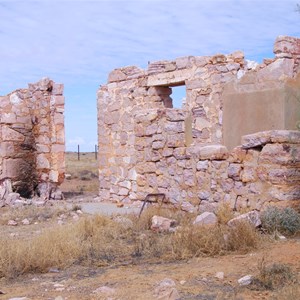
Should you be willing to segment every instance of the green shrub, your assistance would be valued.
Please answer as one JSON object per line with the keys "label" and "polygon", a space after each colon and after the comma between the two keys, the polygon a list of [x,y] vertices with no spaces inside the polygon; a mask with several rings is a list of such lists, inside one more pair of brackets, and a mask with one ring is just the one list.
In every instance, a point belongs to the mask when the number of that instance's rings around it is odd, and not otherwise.
{"label": "green shrub", "polygon": [[300,214],[296,212],[293,208],[285,208],[281,209],[276,207],[269,207],[262,213],[261,217],[262,223],[262,227],[270,233],[273,233],[277,231],[288,234],[294,234],[300,231]]}

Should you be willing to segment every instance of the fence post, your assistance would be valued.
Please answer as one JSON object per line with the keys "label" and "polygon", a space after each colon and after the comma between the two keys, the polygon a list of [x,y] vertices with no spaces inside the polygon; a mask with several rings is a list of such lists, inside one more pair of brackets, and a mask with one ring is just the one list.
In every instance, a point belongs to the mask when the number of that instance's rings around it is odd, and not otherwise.
{"label": "fence post", "polygon": [[97,160],[97,158],[98,150],[97,145],[95,145],[95,160]]}
{"label": "fence post", "polygon": [[78,145],[78,162],[80,159],[80,145]]}

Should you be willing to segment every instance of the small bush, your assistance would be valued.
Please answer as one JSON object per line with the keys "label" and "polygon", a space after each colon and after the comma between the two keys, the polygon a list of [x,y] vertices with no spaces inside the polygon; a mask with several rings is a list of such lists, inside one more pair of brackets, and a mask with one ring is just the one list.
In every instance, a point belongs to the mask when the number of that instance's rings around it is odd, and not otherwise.
{"label": "small bush", "polygon": [[262,213],[261,217],[262,223],[262,227],[270,233],[273,233],[277,231],[288,234],[294,234],[300,231],[300,214],[296,212],[293,208],[288,208],[280,209],[276,207],[269,207]]}
{"label": "small bush", "polygon": [[291,271],[290,267],[284,264],[278,263],[274,263],[268,266],[267,266],[264,257],[259,264],[259,273],[257,277],[253,280],[252,288],[260,290],[272,290],[281,288],[287,284],[291,284],[296,282],[296,278],[295,274]]}
{"label": "small bush", "polygon": [[300,299],[300,285],[296,283],[294,283],[286,286],[277,293],[277,295],[274,295],[274,296],[273,300],[293,300]]}
{"label": "small bush", "polygon": [[260,244],[262,240],[261,236],[260,236],[253,225],[246,221],[243,221],[239,222],[234,226],[230,228],[226,237],[227,242],[226,246],[228,251],[238,251],[247,252],[248,250],[257,248]]}

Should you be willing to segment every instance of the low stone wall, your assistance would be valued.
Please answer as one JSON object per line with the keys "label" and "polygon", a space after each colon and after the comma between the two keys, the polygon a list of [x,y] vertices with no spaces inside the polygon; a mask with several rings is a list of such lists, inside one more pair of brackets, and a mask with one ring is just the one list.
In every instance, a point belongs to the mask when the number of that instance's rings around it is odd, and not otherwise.
{"label": "low stone wall", "polygon": [[165,110],[153,110],[136,115],[136,140],[137,164],[135,169],[137,173],[136,182],[128,182],[122,188],[122,194],[132,199],[143,200],[148,193],[165,193],[168,200],[176,206],[189,211],[203,210],[213,212],[221,201],[228,202],[233,209],[247,208],[252,209],[260,209],[264,206],[273,203],[288,205],[299,203],[300,197],[300,131],[266,131],[242,137],[242,146],[234,148],[230,153],[224,145],[192,145],[186,148],[184,130],[184,122],[185,116],[183,112],[179,110],[163,109]]}
{"label": "low stone wall", "polygon": [[1,148],[0,157],[0,200],[2,204],[10,202],[8,195],[13,192],[18,193],[23,197],[32,197],[35,193],[45,199],[61,197],[61,193],[55,193],[57,186],[64,180],[65,162],[64,154],[65,148],[64,125],[64,106],[63,85],[55,83],[47,78],[45,78],[34,84],[29,84],[28,89],[19,89],[5,96],[0,97],[0,110],[1,114],[0,125],[0,144]]}

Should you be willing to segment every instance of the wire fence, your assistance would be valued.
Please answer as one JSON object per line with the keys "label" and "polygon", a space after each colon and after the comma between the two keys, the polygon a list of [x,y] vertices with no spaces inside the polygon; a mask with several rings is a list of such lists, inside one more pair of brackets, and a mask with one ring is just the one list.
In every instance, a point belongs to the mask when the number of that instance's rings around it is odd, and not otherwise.
{"label": "wire fence", "polygon": [[[95,144],[94,151],[91,152],[94,152],[95,158],[96,161],[98,158],[98,146],[96,145]],[[77,152],[78,160],[80,160],[81,154],[82,153],[84,153],[80,151],[80,145],[78,144],[77,148]]]}

